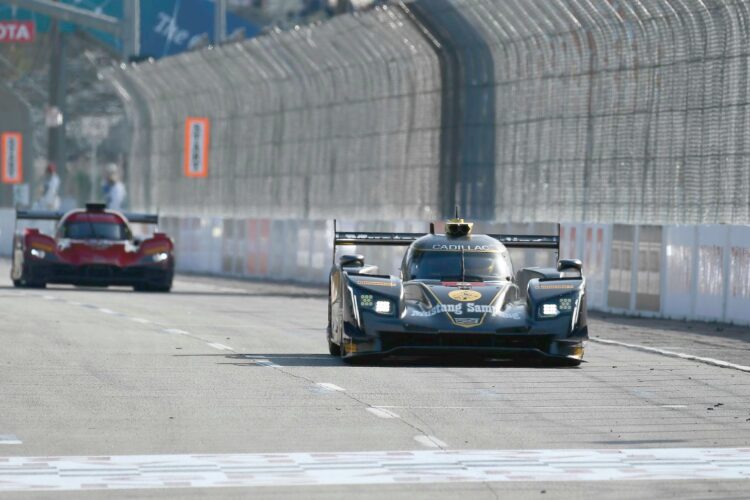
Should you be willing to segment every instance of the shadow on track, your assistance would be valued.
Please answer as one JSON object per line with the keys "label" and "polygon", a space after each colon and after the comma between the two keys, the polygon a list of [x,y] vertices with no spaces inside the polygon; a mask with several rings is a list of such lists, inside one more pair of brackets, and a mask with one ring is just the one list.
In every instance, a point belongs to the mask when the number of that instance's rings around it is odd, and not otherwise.
{"label": "shadow on track", "polygon": [[474,356],[392,356],[381,358],[360,358],[349,364],[340,359],[323,353],[317,354],[298,353],[280,354],[234,353],[230,354],[176,354],[175,357],[214,357],[226,359],[216,363],[241,367],[269,367],[257,361],[265,360],[281,367],[298,367],[345,366],[355,368],[365,367],[372,368],[520,368],[541,368],[570,369],[575,367],[555,364],[549,360],[541,358],[529,357],[514,359],[492,359]]}

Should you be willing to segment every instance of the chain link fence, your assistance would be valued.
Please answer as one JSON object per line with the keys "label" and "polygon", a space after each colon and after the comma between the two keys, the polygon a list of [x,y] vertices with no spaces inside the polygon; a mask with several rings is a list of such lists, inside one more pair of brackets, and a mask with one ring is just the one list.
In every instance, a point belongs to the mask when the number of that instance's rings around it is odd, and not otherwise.
{"label": "chain link fence", "polygon": [[748,3],[743,1],[667,0],[479,0],[462,3],[461,14],[482,32],[495,61],[493,80],[496,98],[495,117],[497,146],[495,217],[502,220],[557,220],[604,222],[713,223],[748,223],[750,206],[750,170],[746,140],[748,112]]}
{"label": "chain link fence", "polygon": [[[430,218],[436,202],[440,114],[440,76],[435,49],[400,8],[385,7],[366,14],[344,15],[325,23],[167,59],[155,64],[143,64],[109,73],[122,93],[131,98],[135,139],[130,162],[131,204],[175,215],[327,217],[337,213],[361,219],[375,212],[395,217]],[[210,118],[210,173],[205,180],[182,177],[185,120],[189,115]]]}
{"label": "chain link fence", "polygon": [[[336,18],[326,23],[108,72],[129,103],[134,138],[130,161],[131,205],[180,216],[379,219],[432,219],[445,215],[455,203],[470,217],[514,222],[569,221],[608,223],[696,224],[750,222],[750,170],[747,139],[750,4],[737,0],[416,0]],[[210,175],[205,179],[183,178],[184,122],[189,115],[211,118]]]}

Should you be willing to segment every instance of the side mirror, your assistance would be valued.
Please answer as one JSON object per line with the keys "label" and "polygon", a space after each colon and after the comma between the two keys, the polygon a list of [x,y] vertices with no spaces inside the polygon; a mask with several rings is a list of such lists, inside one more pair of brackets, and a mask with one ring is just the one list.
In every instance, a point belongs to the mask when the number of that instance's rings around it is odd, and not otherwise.
{"label": "side mirror", "polygon": [[142,241],[141,238],[137,237],[136,236],[133,240],[133,244],[136,246],[138,246],[140,245]]}
{"label": "side mirror", "polygon": [[363,267],[365,263],[365,259],[363,255],[358,254],[356,255],[342,255],[339,260],[340,266],[343,267]]}
{"label": "side mirror", "polygon": [[562,259],[558,261],[557,270],[561,272],[567,270],[576,269],[579,273],[583,271],[582,270],[583,265],[581,259]]}

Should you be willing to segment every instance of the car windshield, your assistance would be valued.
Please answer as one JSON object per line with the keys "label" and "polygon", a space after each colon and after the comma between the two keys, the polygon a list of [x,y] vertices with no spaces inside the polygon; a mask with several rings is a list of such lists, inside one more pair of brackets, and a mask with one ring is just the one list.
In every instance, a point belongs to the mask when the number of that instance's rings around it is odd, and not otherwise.
{"label": "car windshield", "polygon": [[423,279],[453,281],[481,281],[504,280],[509,279],[512,275],[509,263],[500,252],[470,252],[416,251],[409,265],[409,279]]}
{"label": "car windshield", "polygon": [[124,224],[108,222],[100,222],[81,221],[77,222],[69,222],[65,224],[62,233],[62,237],[72,239],[120,240],[124,240],[129,239],[129,233],[128,229]]}

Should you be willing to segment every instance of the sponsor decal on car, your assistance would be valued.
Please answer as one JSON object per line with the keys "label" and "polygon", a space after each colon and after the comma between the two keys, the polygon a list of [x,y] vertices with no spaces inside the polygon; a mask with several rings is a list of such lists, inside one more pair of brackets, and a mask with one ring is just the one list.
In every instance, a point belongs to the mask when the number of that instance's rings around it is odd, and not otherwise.
{"label": "sponsor decal on car", "polygon": [[451,251],[455,252],[463,250],[463,251],[484,252],[496,252],[499,250],[489,245],[453,244],[432,244],[432,250],[439,251]]}
{"label": "sponsor decal on car", "polygon": [[449,281],[441,282],[441,285],[447,287],[483,287],[488,286],[485,282],[465,282]]}
{"label": "sponsor decal on car", "polygon": [[470,303],[457,303],[455,304],[439,304],[426,311],[411,309],[410,314],[417,317],[430,317],[438,314],[449,313],[455,316],[460,316],[466,313],[471,314],[491,314],[493,317],[520,320],[522,316],[516,312],[509,312],[503,311],[501,305],[486,305]]}
{"label": "sponsor decal on car", "polygon": [[463,315],[463,303],[458,303],[456,304],[439,304],[434,306],[430,309],[426,311],[414,310],[411,311],[411,315],[419,317],[430,317],[438,314],[445,313],[451,313],[455,315]]}
{"label": "sponsor decal on car", "polygon": [[461,302],[473,302],[480,299],[483,295],[479,292],[474,290],[461,289],[452,291],[448,294],[451,299]]}
{"label": "sponsor decal on car", "polygon": [[510,313],[502,310],[502,305],[486,305],[470,303],[466,305],[466,313],[475,313],[490,314],[495,317],[500,317],[510,319],[521,319],[520,314],[516,313]]}

